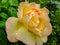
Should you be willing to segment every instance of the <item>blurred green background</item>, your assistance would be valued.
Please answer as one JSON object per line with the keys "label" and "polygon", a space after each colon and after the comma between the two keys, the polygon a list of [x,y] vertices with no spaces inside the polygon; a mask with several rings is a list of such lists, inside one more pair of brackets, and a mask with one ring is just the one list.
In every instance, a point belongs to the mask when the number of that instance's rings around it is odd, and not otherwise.
{"label": "blurred green background", "polygon": [[[30,2],[35,2],[42,5],[41,6],[41,7],[45,7],[49,9],[50,13],[49,14],[50,20],[51,18],[51,23],[53,26],[53,30],[52,34],[48,37],[48,42],[43,44],[46,45],[60,45],[60,0],[27,0]],[[25,1],[23,0],[0,0],[0,45],[26,45],[24,44],[23,43],[19,41],[15,43],[10,43],[7,38],[6,35],[5,29],[5,25],[7,18],[11,17],[12,16],[17,17],[17,9],[19,5],[19,3]]]}

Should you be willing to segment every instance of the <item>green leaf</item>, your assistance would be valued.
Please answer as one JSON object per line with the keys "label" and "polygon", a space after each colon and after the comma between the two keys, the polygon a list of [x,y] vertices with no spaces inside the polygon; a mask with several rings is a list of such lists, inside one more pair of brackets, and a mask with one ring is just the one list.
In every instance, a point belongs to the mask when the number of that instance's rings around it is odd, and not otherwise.
{"label": "green leaf", "polygon": [[11,7],[8,9],[9,13],[10,16],[15,16],[16,18],[17,14],[17,9],[16,9],[12,7]]}
{"label": "green leaf", "polygon": [[34,0],[29,0],[27,1],[32,2],[39,3],[39,0],[38,1]]}
{"label": "green leaf", "polygon": [[7,3],[8,0],[3,0],[0,2],[4,3]]}
{"label": "green leaf", "polygon": [[4,19],[7,19],[8,17],[8,15],[4,13],[1,13],[0,16],[1,17]]}
{"label": "green leaf", "polygon": [[18,6],[18,0],[12,0],[14,1],[10,0],[9,1],[10,5],[13,6]]}
{"label": "green leaf", "polygon": [[8,8],[9,4],[9,2],[3,3],[2,1],[0,4],[0,8]]}
{"label": "green leaf", "polygon": [[56,10],[55,14],[55,18],[54,18],[56,22],[60,25],[60,9]]}
{"label": "green leaf", "polygon": [[7,45],[7,40],[6,35],[4,31],[5,30],[0,29],[0,45]]}
{"label": "green leaf", "polygon": [[60,2],[56,1],[55,0],[56,8],[60,9]]}
{"label": "green leaf", "polygon": [[0,21],[0,28],[5,28],[5,21]]}

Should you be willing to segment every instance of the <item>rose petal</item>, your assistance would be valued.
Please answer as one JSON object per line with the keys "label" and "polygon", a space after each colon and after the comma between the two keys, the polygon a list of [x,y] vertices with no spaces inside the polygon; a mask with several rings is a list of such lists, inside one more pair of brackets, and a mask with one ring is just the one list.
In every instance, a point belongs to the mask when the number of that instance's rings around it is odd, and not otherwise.
{"label": "rose petal", "polygon": [[49,23],[47,23],[45,28],[44,31],[44,36],[49,36],[52,32],[52,25]]}
{"label": "rose petal", "polygon": [[39,36],[36,36],[36,45],[43,45],[43,42]]}
{"label": "rose petal", "polygon": [[29,32],[28,31],[25,27],[21,27],[17,32],[16,34],[16,38],[20,41],[21,41],[26,44],[28,45],[32,45],[30,44],[35,45],[35,39],[33,34]]}
{"label": "rose petal", "polygon": [[30,6],[34,7],[38,9],[40,8],[40,4],[37,4],[33,2],[29,4],[31,5]]}
{"label": "rose petal", "polygon": [[49,10],[48,9],[44,7],[45,8],[40,8],[40,13],[44,13],[42,14],[47,15],[49,14]]}
{"label": "rose petal", "polygon": [[37,27],[40,21],[39,20],[38,16],[36,15],[34,15],[29,21],[28,23],[30,27]]}
{"label": "rose petal", "polygon": [[43,42],[47,42],[47,36],[43,37],[45,36],[41,37],[41,39]]}
{"label": "rose petal", "polygon": [[7,35],[8,40],[11,42],[17,42],[18,40],[14,37],[12,37],[16,35]]}
{"label": "rose petal", "polygon": [[23,11],[24,7],[29,6],[29,3],[27,2],[21,2],[19,6],[17,15],[19,18],[20,20],[23,16]]}
{"label": "rose petal", "polygon": [[7,37],[10,42],[16,42],[17,41],[15,37],[16,25],[18,21],[18,19],[14,17],[12,17],[8,18],[8,20],[6,22],[6,29]]}
{"label": "rose petal", "polygon": [[42,19],[48,22],[50,22],[49,15],[48,17],[49,11],[49,10],[45,8],[41,8],[39,12],[40,12],[40,16],[39,14],[40,20]]}

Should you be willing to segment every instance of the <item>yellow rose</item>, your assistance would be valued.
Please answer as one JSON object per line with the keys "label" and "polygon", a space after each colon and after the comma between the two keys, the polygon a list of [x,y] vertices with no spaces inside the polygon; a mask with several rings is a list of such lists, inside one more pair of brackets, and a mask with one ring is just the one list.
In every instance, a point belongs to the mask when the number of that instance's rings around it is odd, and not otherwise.
{"label": "yellow rose", "polygon": [[8,18],[8,20],[6,22],[6,29],[7,37],[10,42],[17,42],[18,40],[21,41],[27,45],[36,45],[34,44],[39,45],[43,45],[44,42],[47,42],[47,37],[51,34],[52,30],[52,26],[50,22],[49,15],[48,17],[49,12],[47,8],[46,10],[45,6],[44,8],[40,8],[40,5],[33,2],[32,3],[28,3],[27,1],[25,2],[21,2],[18,9],[18,13],[17,14],[18,18],[12,17]]}
{"label": "yellow rose", "polygon": [[40,5],[33,2],[31,3],[26,2],[22,2],[21,4],[20,2],[20,5],[18,9],[18,16],[20,19],[21,21],[22,19],[26,21],[24,22],[27,22],[28,28],[28,30],[34,33],[35,34],[37,34],[41,36],[42,37],[44,37],[50,35],[52,31],[52,27],[50,23],[50,20],[48,15],[49,13],[48,8],[47,10],[44,6],[44,8],[40,8]]}

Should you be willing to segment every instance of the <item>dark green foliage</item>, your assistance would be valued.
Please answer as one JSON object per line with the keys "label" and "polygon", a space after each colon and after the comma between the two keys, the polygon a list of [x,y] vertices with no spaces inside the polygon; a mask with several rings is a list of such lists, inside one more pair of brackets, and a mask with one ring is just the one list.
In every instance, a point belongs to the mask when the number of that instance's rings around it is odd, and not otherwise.
{"label": "dark green foliage", "polygon": [[18,0],[12,0],[14,1],[10,0],[9,0],[10,6],[18,6]]}
{"label": "dark green foliage", "polygon": [[15,16],[16,18],[17,14],[17,9],[13,8],[14,7],[9,7],[8,10],[9,16],[13,16],[11,17]]}
{"label": "dark green foliage", "polygon": [[5,28],[5,23],[7,22],[3,21],[0,21],[0,28]]}
{"label": "dark green foliage", "polygon": [[[48,8],[50,12],[49,15],[51,22],[51,23],[53,26],[53,30],[52,34],[48,37],[48,39],[47,43],[44,43],[44,45],[60,45],[60,1],[59,3],[60,0],[27,0],[30,2],[35,2],[41,5],[41,7],[44,7]],[[24,0],[0,0],[0,45],[26,45],[21,42],[12,43],[8,41],[5,30],[6,28],[5,29],[6,20],[10,17],[17,17],[17,12],[18,6],[20,2],[24,2]]]}
{"label": "dark green foliage", "polygon": [[9,4],[8,0],[1,0],[0,4],[0,8],[8,8]]}
{"label": "dark green foliage", "polygon": [[6,35],[4,31],[5,30],[0,29],[0,45],[7,45],[7,40]]}
{"label": "dark green foliage", "polygon": [[0,13],[0,18],[5,19],[9,18],[8,17],[8,15],[4,13]]}

